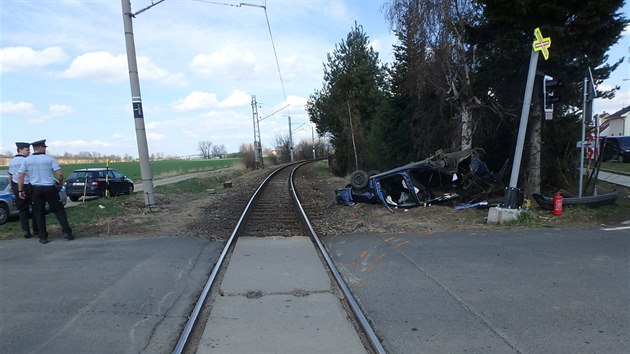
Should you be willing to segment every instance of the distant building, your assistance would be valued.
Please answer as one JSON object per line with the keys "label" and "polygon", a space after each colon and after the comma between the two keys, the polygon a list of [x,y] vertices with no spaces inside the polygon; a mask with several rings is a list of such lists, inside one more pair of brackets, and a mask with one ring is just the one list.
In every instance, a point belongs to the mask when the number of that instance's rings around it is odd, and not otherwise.
{"label": "distant building", "polygon": [[605,113],[600,116],[599,135],[602,136],[625,136],[630,135],[630,106],[628,106],[615,113],[610,115]]}

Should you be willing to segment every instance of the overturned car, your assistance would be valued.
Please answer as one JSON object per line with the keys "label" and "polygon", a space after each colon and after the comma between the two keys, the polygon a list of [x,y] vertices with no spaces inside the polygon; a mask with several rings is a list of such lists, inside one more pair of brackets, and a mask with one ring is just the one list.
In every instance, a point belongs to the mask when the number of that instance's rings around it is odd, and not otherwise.
{"label": "overturned car", "polygon": [[393,208],[409,208],[443,203],[455,200],[467,203],[473,203],[488,199],[504,192],[505,187],[502,180],[508,161],[505,162],[501,170],[497,173],[493,173],[481,159],[482,149],[467,149],[458,152],[446,153],[440,151],[425,160],[415,162],[380,173],[374,172],[369,174],[361,170],[354,171],[350,177],[350,184],[343,188],[335,190],[336,200],[339,204],[350,205],[358,202],[375,203],[380,203],[393,212]]}

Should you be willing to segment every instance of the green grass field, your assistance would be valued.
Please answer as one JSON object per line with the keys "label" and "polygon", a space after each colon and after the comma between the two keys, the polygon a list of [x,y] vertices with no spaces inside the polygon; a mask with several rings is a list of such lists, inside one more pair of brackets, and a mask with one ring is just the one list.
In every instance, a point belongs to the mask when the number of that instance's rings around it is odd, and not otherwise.
{"label": "green grass field", "polygon": [[[154,161],[150,162],[153,178],[157,179],[184,174],[218,169],[230,167],[241,162],[240,158],[234,159],[209,159],[187,160],[170,160]],[[140,181],[141,177],[140,162],[117,162],[115,163],[110,163],[108,167],[116,169],[134,181]],[[75,169],[95,167],[106,167],[106,163],[90,163],[88,164],[67,164],[61,165],[65,178]]]}
{"label": "green grass field", "polygon": [[[212,170],[230,167],[241,162],[241,158],[235,158],[231,159],[207,159],[185,160],[170,160],[154,161],[150,162],[153,178],[158,179],[178,175],[197,172]],[[114,163],[109,163],[109,167],[119,170],[123,174],[134,181],[141,181],[141,170],[139,162],[116,162]],[[61,164],[60,163],[65,178],[75,169],[98,167],[107,167],[107,162],[100,163]],[[0,166],[0,170],[6,170],[9,166]]]}
{"label": "green grass field", "polygon": [[[154,161],[150,162],[153,178],[158,179],[178,175],[197,172],[212,170],[230,167],[241,162],[241,158],[235,158],[231,159],[207,159],[185,160],[170,160]],[[135,181],[141,181],[140,162],[111,162],[108,167],[118,170],[129,178]],[[107,167],[106,161],[101,163],[60,164],[65,178],[75,169],[98,167]],[[6,170],[9,166],[0,166],[0,170]]]}

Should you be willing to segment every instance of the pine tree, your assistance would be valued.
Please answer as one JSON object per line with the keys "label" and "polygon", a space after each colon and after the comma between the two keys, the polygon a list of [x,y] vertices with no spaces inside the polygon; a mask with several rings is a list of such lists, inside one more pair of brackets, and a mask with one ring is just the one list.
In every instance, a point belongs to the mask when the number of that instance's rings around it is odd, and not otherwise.
{"label": "pine tree", "polygon": [[378,55],[369,44],[369,39],[361,26],[355,23],[354,28],[347,36],[346,40],[336,46],[332,54],[328,54],[327,61],[324,65],[324,81],[323,88],[314,92],[309,98],[306,108],[312,122],[316,123],[318,134],[329,134],[332,146],[334,147],[337,164],[335,172],[339,174],[344,174],[357,168],[362,169],[369,169],[372,165],[368,152],[366,137],[369,135],[372,123],[378,108],[383,103],[386,89],[385,68],[380,62]]}

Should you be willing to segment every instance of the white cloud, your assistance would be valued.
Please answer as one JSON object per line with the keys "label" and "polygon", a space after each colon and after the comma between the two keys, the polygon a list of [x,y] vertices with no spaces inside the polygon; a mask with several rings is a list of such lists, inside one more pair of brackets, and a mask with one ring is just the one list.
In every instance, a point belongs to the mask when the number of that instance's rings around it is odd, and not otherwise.
{"label": "white cloud", "polygon": [[73,113],[73,109],[71,107],[64,105],[56,104],[53,104],[49,105],[49,111],[52,117],[59,117],[71,115]]}
{"label": "white cloud", "polygon": [[79,56],[73,60],[68,69],[67,69],[60,75],[65,78],[76,79],[86,79],[109,83],[116,83],[121,82],[128,78],[128,74],[127,61],[126,57],[121,55],[115,56],[107,52],[91,52]]}
{"label": "white cloud", "polygon": [[239,80],[252,75],[256,70],[257,66],[257,59],[254,53],[245,48],[235,45],[229,45],[216,52],[208,54],[199,54],[195,56],[189,66],[191,70],[206,76],[219,76],[231,79]]}
{"label": "white cloud", "polygon": [[182,133],[186,136],[192,138],[198,138],[199,136],[196,132],[189,130],[184,130]]}
{"label": "white cloud", "polygon": [[[163,85],[173,86],[177,86],[179,87],[184,86],[188,83],[183,73],[170,73],[166,70],[160,67],[150,59],[146,57],[137,57],[139,75],[141,80],[157,82]],[[128,73],[128,69],[124,72]]]}
{"label": "white cloud", "polygon": [[6,115],[12,115],[20,117],[26,118],[26,123],[33,124],[38,124],[47,122],[49,118],[38,111],[35,106],[31,103],[25,102],[15,102],[10,101],[6,102],[0,103],[0,112],[3,116]]}
{"label": "white cloud", "polygon": [[282,59],[280,64],[283,80],[290,81],[301,76],[304,71],[304,67],[302,63],[295,54]]}
{"label": "white cloud", "polygon": [[12,115],[24,117],[32,117],[40,114],[32,103],[24,102],[16,102],[9,101],[5,102],[0,102],[0,112],[3,116],[6,115]]}
{"label": "white cloud", "polygon": [[303,97],[299,96],[293,96],[289,95],[284,103],[292,105],[290,106],[293,107],[299,107],[302,111],[307,102],[307,99]]}
{"label": "white cloud", "polygon": [[147,139],[149,140],[156,141],[160,141],[166,139],[166,135],[154,132],[147,132]]}
{"label": "white cloud", "polygon": [[26,47],[10,47],[6,48],[0,49],[0,72],[11,72],[24,70],[35,67],[42,67],[51,64],[63,62],[67,60],[68,56],[61,47],[50,47],[40,51],[33,50],[32,48]]}
{"label": "white cloud", "polygon": [[244,92],[239,90],[233,90],[230,96],[217,105],[221,108],[229,108],[242,106],[246,105],[251,104],[251,96]]}
{"label": "white cloud", "polygon": [[231,94],[226,99],[219,101],[216,94],[212,93],[198,91],[194,91],[184,98],[176,101],[172,105],[176,111],[210,110],[217,108],[230,108],[243,106],[251,104],[251,95],[239,90],[233,90]]}
{"label": "white cloud", "polygon": [[57,104],[53,104],[49,105],[49,111],[47,115],[40,112],[33,103],[25,102],[16,102],[8,101],[0,103],[0,114],[3,116],[7,115],[7,116],[11,115],[26,118],[26,123],[37,124],[48,122],[51,118],[56,117],[68,116],[73,113],[73,109],[68,106]]}
{"label": "white cloud", "polygon": [[181,111],[190,111],[195,110],[210,109],[217,106],[218,102],[216,94],[197,91],[194,91],[186,97],[177,101],[173,105],[176,110]]}
{"label": "white cloud", "polygon": [[[101,51],[97,52],[92,52],[81,55],[72,61],[69,68],[62,73],[60,77],[75,79],[85,79],[108,83],[117,83],[129,80],[129,72],[127,59],[127,55],[121,55],[115,56],[108,52]],[[150,58],[144,57],[137,57],[138,73],[141,80],[157,82],[165,85],[178,86],[183,86],[187,83],[182,73],[176,73],[172,74],[158,66]]]}
{"label": "white cloud", "polygon": [[154,121],[149,121],[148,123],[145,119],[145,129],[158,129],[163,124],[162,122]]}

